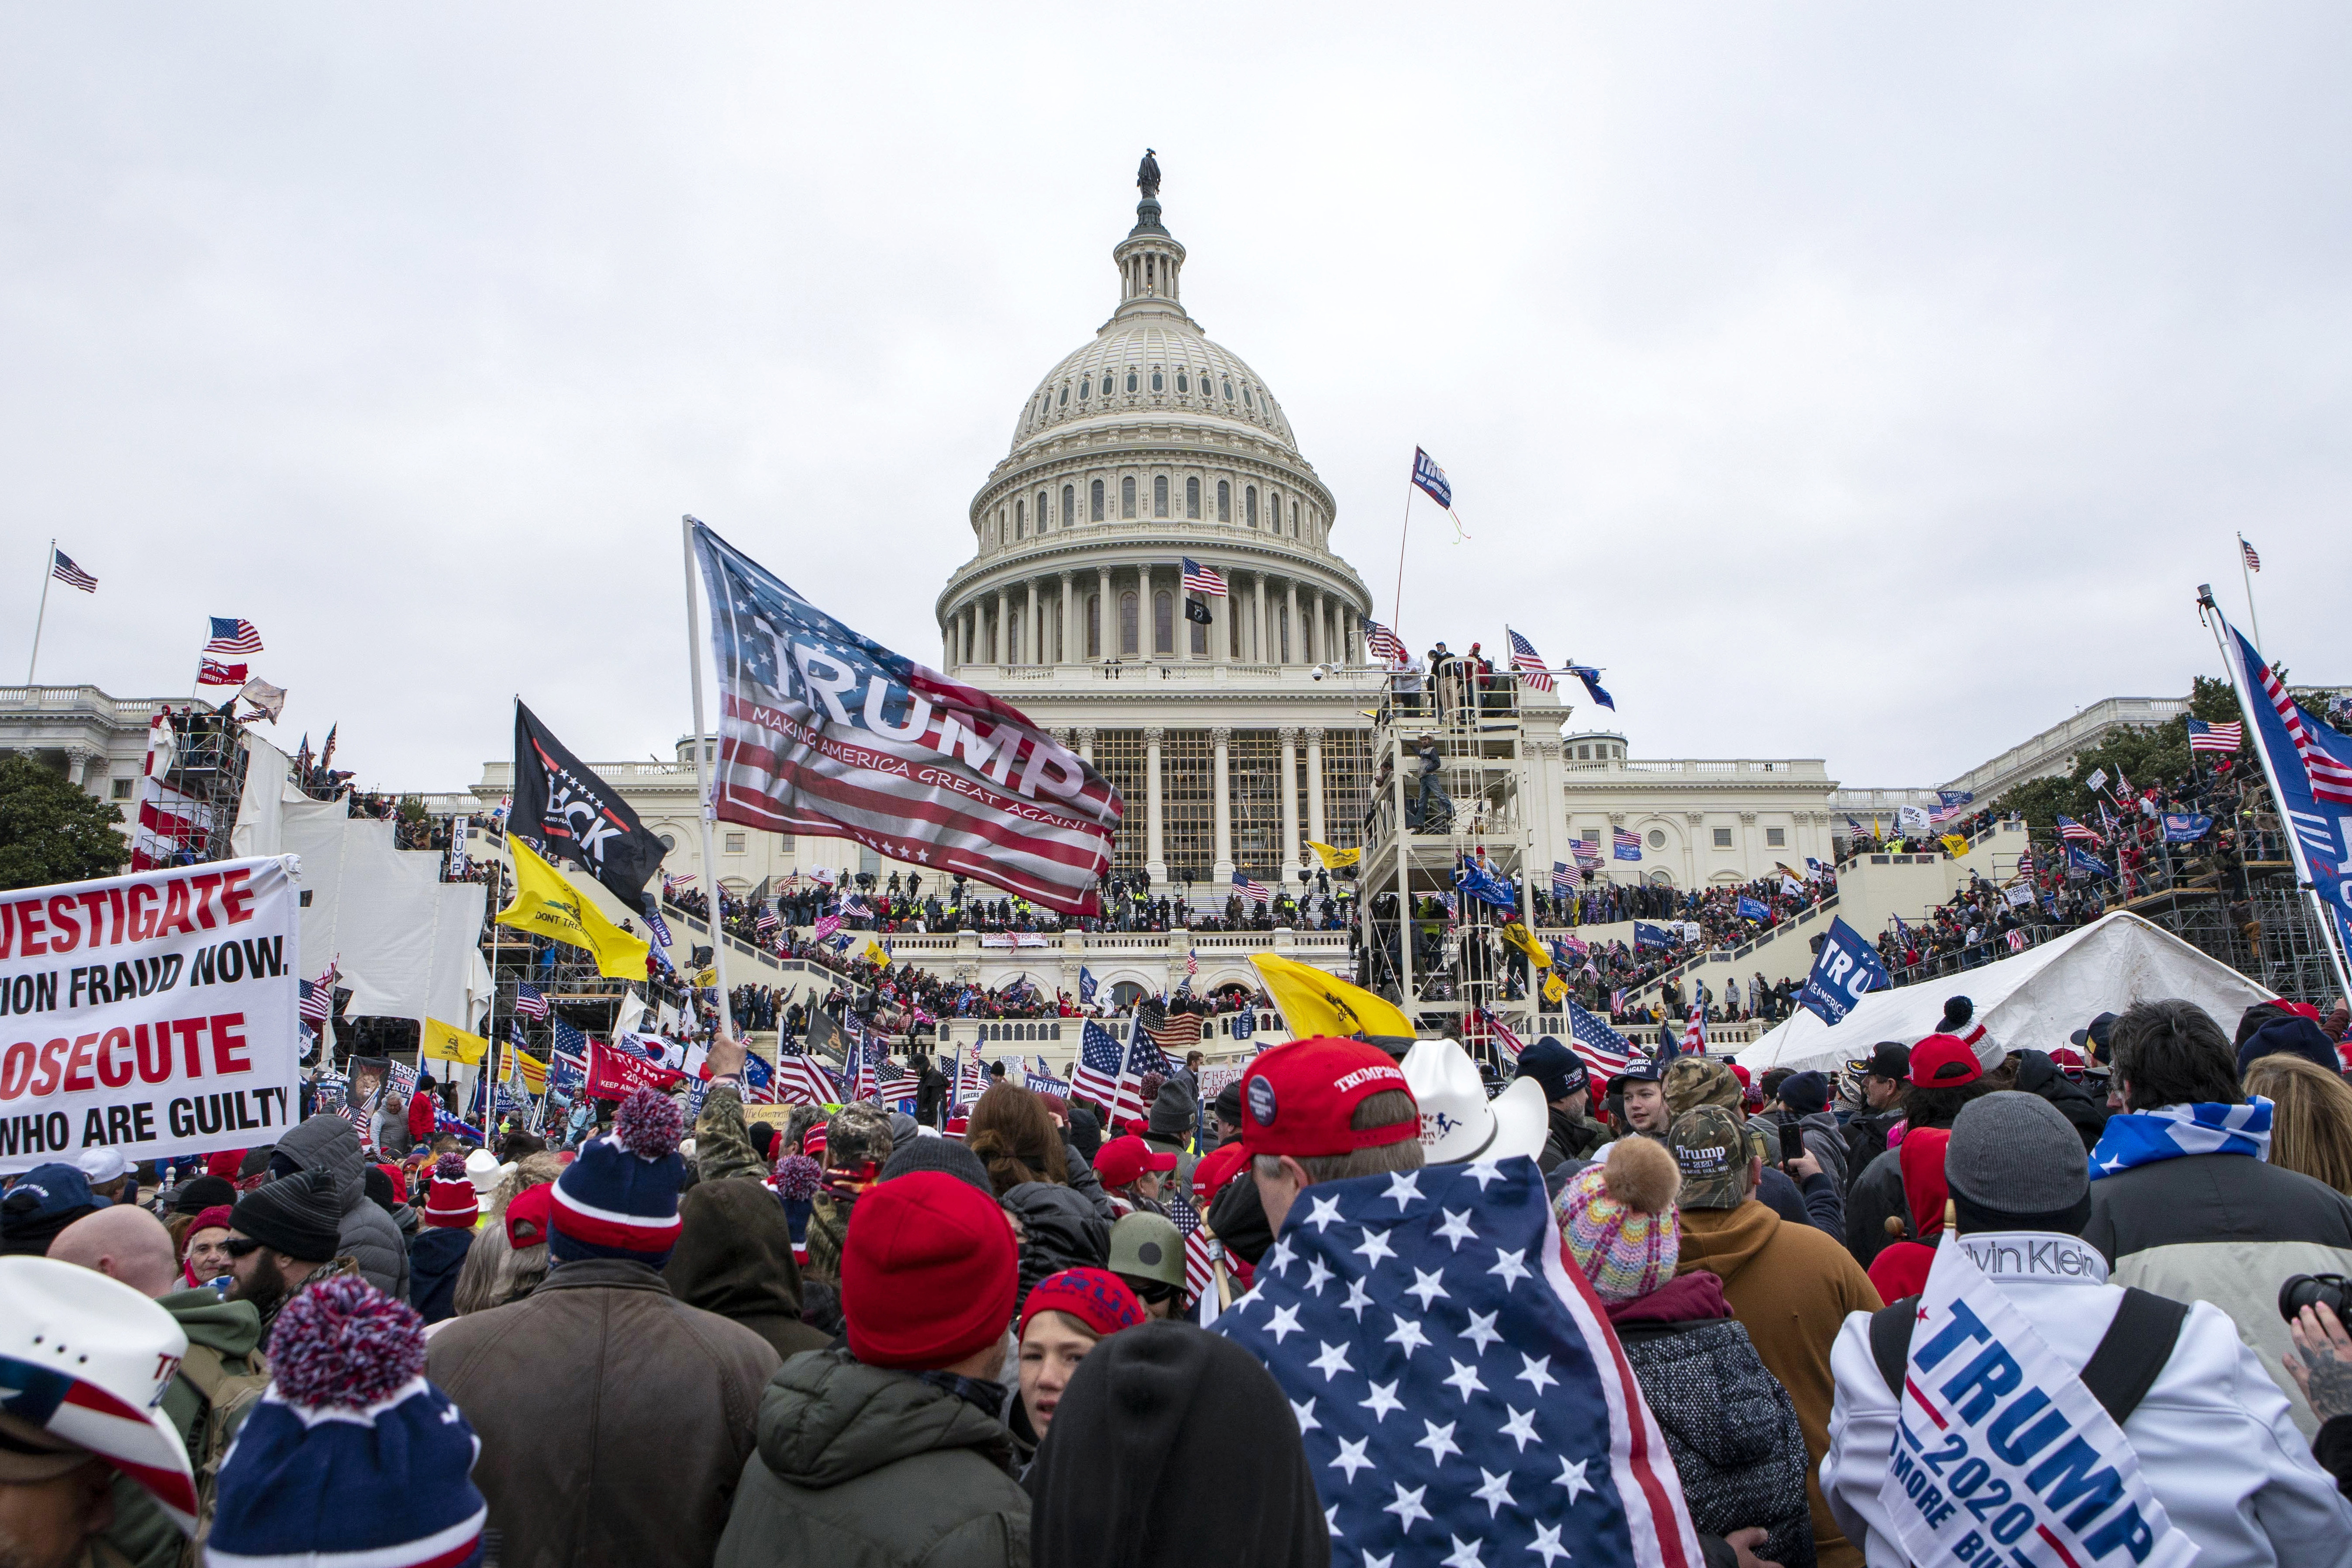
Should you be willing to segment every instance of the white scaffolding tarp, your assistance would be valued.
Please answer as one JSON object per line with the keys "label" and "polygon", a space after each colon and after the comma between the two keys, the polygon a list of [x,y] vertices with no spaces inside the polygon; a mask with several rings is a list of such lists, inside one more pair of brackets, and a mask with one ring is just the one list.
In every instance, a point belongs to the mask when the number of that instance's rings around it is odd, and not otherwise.
{"label": "white scaffolding tarp", "polygon": [[488,889],[481,883],[444,883],[439,877],[446,857],[441,851],[404,851],[394,848],[392,821],[352,818],[344,802],[321,803],[304,798],[281,805],[284,849],[301,857],[301,952],[313,978],[333,959],[352,995],[345,1016],[434,1018],[467,1029],[489,994],[490,977],[478,948]]}
{"label": "white scaffolding tarp", "polygon": [[2230,1036],[2243,1010],[2275,994],[2232,968],[2139,917],[2120,911],[2015,956],[1960,973],[1865,995],[1835,1027],[1803,1009],[1735,1055],[1738,1062],[1756,1077],[1774,1067],[1832,1071],[1845,1061],[1865,1058],[1882,1039],[1911,1045],[1937,1030],[1947,998],[1965,994],[1974,1003],[1974,1016],[2004,1049],[2054,1049],[2101,1012],[2121,1013],[2133,1003],[2177,996],[2202,1006]]}

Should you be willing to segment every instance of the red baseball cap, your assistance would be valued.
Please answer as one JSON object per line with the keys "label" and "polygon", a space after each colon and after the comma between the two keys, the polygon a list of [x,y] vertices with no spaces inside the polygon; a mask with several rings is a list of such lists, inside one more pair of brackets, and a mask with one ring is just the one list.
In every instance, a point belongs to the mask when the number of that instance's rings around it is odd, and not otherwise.
{"label": "red baseball cap", "polygon": [[1243,1080],[1243,1147],[1251,1154],[1286,1154],[1295,1157],[1334,1156],[1419,1137],[1418,1110],[1394,1125],[1358,1131],[1349,1125],[1357,1107],[1373,1095],[1392,1089],[1412,1095],[1405,1075],[1385,1050],[1361,1041],[1325,1037],[1295,1041],[1265,1052],[1252,1063]]}
{"label": "red baseball cap", "polygon": [[1120,1189],[1138,1180],[1145,1173],[1172,1171],[1180,1162],[1177,1152],[1157,1152],[1139,1137],[1125,1136],[1108,1142],[1099,1148],[1093,1168],[1106,1189]]}
{"label": "red baseball cap", "polygon": [[1949,1033],[1927,1036],[1913,1047],[1909,1061],[1909,1080],[1915,1088],[1955,1088],[1976,1082],[1982,1077],[1983,1068],[1973,1047]]}

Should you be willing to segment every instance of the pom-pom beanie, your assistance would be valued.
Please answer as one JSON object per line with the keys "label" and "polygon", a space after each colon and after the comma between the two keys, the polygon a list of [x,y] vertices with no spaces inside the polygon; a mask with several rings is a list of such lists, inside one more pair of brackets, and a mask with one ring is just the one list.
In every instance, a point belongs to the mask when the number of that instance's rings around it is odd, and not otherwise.
{"label": "pom-pom beanie", "polygon": [[680,1231],[677,1201],[685,1178],[685,1163],[677,1149],[683,1126],[677,1103],[646,1088],[635,1090],[618,1110],[612,1133],[590,1141],[554,1184],[549,1241],[551,1259],[560,1263],[593,1258],[617,1258],[640,1262],[657,1269],[666,1263]]}
{"label": "pom-pom beanie", "polygon": [[452,1152],[440,1156],[432,1169],[423,1222],[428,1226],[470,1229],[477,1224],[480,1213],[478,1191],[467,1173],[464,1158]]}
{"label": "pom-pom beanie", "polygon": [[272,1382],[242,1426],[219,1471],[209,1559],[253,1565],[362,1562],[372,1568],[459,1568],[480,1562],[487,1507],[469,1477],[480,1445],[457,1407],[423,1376],[426,1354],[421,1317],[354,1275],[322,1281],[289,1300],[274,1325],[270,1343]]}
{"label": "pom-pom beanie", "polygon": [[841,1297],[849,1349],[865,1364],[919,1371],[950,1367],[996,1342],[1011,1325],[1018,1294],[1018,1255],[1012,1231],[998,1203],[952,1176],[939,1172],[918,1172],[873,1185],[858,1200],[843,1244],[840,1268]]}
{"label": "pom-pom beanie", "polygon": [[1675,1201],[1682,1177],[1674,1154],[1655,1140],[1631,1137],[1612,1143],[1606,1162],[1586,1167],[1569,1181],[1559,1198],[1564,1250],[1583,1272],[1603,1302],[1625,1301],[1649,1294],[1673,1277],[1679,1258],[1679,1221]]}

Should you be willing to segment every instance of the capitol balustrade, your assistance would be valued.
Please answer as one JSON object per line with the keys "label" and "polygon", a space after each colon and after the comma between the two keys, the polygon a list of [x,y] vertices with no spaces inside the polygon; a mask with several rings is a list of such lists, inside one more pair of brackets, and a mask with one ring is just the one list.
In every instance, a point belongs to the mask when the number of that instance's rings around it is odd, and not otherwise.
{"label": "capitol balustrade", "polygon": [[1699,759],[1636,760],[1612,757],[1604,760],[1569,759],[1561,764],[1565,773],[1580,776],[1595,774],[1684,777],[1700,779],[1745,779],[1769,777],[1778,780],[1827,780],[1828,774],[1823,760]]}

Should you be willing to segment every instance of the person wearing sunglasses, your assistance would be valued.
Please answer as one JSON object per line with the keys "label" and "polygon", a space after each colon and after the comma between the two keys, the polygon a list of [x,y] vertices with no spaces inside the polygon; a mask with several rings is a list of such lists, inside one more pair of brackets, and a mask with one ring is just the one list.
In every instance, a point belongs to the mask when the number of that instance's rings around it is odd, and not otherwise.
{"label": "person wearing sunglasses", "polygon": [[303,1171],[269,1182],[241,1197],[231,1213],[228,1237],[221,1246],[231,1279],[227,1300],[251,1301],[261,1317],[264,1343],[279,1310],[295,1294],[322,1279],[356,1271],[356,1262],[348,1257],[339,1257],[341,1213],[333,1178],[321,1171]]}

